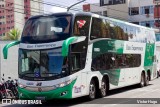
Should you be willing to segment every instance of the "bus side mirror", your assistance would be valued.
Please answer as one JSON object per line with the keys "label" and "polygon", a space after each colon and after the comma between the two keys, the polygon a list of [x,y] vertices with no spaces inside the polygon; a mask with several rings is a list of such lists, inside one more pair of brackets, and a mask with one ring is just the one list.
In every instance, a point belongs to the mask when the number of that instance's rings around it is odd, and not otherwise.
{"label": "bus side mirror", "polygon": [[71,37],[67,39],[63,42],[62,49],[62,56],[67,56],[68,55],[69,45],[78,38],[76,37]]}
{"label": "bus side mirror", "polygon": [[15,41],[13,42],[12,42],[6,45],[5,46],[3,49],[3,53],[4,59],[7,59],[8,53],[8,49],[13,46],[16,45],[17,45],[21,42],[19,41]]}
{"label": "bus side mirror", "polygon": [[67,56],[68,54],[69,49],[69,45],[76,41],[76,43],[83,41],[87,38],[84,36],[77,37],[73,36],[74,37],[69,37],[68,39],[64,40],[63,44],[62,45],[62,56]]}

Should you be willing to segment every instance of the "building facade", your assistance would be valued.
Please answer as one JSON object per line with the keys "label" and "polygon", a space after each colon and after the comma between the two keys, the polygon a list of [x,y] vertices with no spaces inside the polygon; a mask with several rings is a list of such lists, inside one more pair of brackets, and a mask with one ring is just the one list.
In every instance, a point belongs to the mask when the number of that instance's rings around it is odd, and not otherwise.
{"label": "building facade", "polygon": [[159,28],[160,26],[159,22],[160,14],[160,6],[158,6],[156,2],[153,1],[155,0],[100,0],[100,3],[98,4],[87,4],[83,6],[83,10],[86,11],[88,11],[96,13],[103,15],[103,12],[107,13],[104,15],[106,16],[122,20],[130,22],[144,26],[149,27],[155,28]]}
{"label": "building facade", "polygon": [[29,0],[0,0],[0,38],[6,35],[9,30],[10,32],[10,29],[17,28],[21,31],[22,31],[25,21],[31,16],[38,15],[43,13],[43,7],[42,0],[31,0],[33,1]]}

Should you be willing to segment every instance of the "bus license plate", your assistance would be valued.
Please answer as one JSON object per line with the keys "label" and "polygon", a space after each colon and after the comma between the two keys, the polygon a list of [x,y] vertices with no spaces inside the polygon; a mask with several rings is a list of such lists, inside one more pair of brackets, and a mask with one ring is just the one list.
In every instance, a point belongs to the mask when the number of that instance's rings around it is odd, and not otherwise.
{"label": "bus license plate", "polygon": [[45,97],[36,97],[37,100],[45,100]]}

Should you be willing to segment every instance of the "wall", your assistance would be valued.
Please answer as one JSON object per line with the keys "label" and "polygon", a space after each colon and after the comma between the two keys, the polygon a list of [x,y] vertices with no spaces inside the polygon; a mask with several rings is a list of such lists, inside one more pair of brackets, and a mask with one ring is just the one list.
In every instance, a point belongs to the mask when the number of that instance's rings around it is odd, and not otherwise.
{"label": "wall", "polygon": [[141,12],[140,7],[147,6],[153,6],[154,5],[153,0],[129,0],[128,5],[130,7],[139,7],[139,15],[134,15],[130,16],[130,20],[133,22],[138,22],[149,21],[154,20],[154,13],[148,15],[144,14],[141,14]]}
{"label": "wall", "polygon": [[24,19],[24,13],[23,15],[24,11],[24,1],[22,0],[14,0],[15,3],[14,7],[14,11],[16,12],[14,12],[15,26],[13,27],[18,28],[22,33],[22,31],[24,24],[25,20]]}
{"label": "wall", "polygon": [[[30,6],[31,6],[31,15],[35,16],[34,15],[39,15],[39,14],[42,14],[44,9],[43,9],[43,5],[41,4],[43,1],[42,0],[34,0],[34,1],[30,1],[31,5]],[[36,1],[36,2],[35,2]]]}
{"label": "wall", "polygon": [[0,77],[1,75],[0,79],[2,80],[3,73],[4,75],[5,80],[7,80],[9,76],[10,77],[13,79],[17,79],[18,77],[18,46],[16,46],[9,48],[8,53],[8,58],[7,60],[3,59],[3,55],[2,51],[3,53],[3,48],[6,44],[12,42],[10,41],[5,41],[7,42],[3,41],[0,41]]}

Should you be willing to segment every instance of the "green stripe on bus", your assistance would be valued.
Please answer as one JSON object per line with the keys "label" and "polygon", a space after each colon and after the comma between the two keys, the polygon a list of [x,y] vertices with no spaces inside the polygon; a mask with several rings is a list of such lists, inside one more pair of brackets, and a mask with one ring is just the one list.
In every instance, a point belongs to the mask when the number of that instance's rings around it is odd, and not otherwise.
{"label": "green stripe on bus", "polygon": [[92,58],[96,58],[95,57],[105,53],[111,52],[116,53],[122,54],[123,53],[124,41],[118,40],[100,40],[98,41],[94,43],[93,42],[93,46],[92,53],[93,53]]}
{"label": "green stripe on bus", "polygon": [[154,61],[154,52],[155,44],[152,44],[146,43],[145,56],[144,62],[144,66],[152,66]]}

